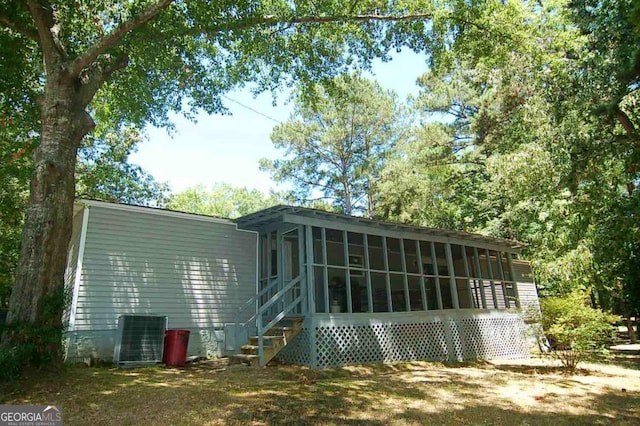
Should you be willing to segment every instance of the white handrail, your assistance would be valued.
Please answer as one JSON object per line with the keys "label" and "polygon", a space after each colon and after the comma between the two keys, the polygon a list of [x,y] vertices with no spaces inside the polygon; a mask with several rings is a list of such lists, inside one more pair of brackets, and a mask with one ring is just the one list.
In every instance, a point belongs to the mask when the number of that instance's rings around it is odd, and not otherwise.
{"label": "white handrail", "polygon": [[263,327],[262,324],[262,316],[269,306],[277,302],[281,299],[297,284],[301,284],[301,275],[300,275],[292,280],[284,287],[280,290],[268,301],[259,308],[256,320],[256,324],[258,339],[258,350],[259,362],[261,367],[265,366],[264,355],[264,335],[280,321],[299,304],[302,302],[304,296],[300,295],[289,304]]}
{"label": "white handrail", "polygon": [[275,294],[266,302],[258,309],[258,314],[263,313],[267,310],[267,308],[274,304],[279,299],[284,296],[285,293],[289,291],[292,287],[300,282],[300,274],[295,279],[291,280],[286,286],[281,289]]}
{"label": "white handrail", "polygon": [[252,297],[242,306],[237,309],[234,319],[235,326],[234,333],[234,347],[237,354],[240,350],[240,346],[239,340],[240,330],[246,328],[247,326],[255,321],[258,315],[258,308],[256,311],[248,320],[242,323],[240,322],[241,314],[249,307],[255,306],[256,302],[269,291],[273,289],[279,282],[277,276],[275,279],[271,279],[268,285]]}
{"label": "white handrail", "polygon": [[[263,334],[274,326],[291,312],[295,308],[297,304],[301,302],[303,299],[302,295],[300,295],[289,305],[281,312],[277,315],[268,323],[264,327],[262,330]],[[257,331],[260,333],[260,329]]]}
{"label": "white handrail", "polygon": [[239,339],[241,330],[246,329],[250,324],[255,323],[258,337],[258,352],[260,365],[264,367],[264,335],[280,321],[284,318],[299,305],[303,302],[303,294],[299,295],[290,303],[282,308],[267,324],[263,326],[263,317],[272,306],[281,301],[297,286],[301,286],[303,274],[300,274],[275,293],[266,301],[258,306],[255,314],[250,317],[247,321],[241,323],[240,318],[241,314],[249,307],[254,305],[262,297],[279,284],[278,278],[272,279],[268,286],[249,299],[243,306],[239,308],[236,314],[235,323],[234,341],[236,353],[240,352],[241,345]]}

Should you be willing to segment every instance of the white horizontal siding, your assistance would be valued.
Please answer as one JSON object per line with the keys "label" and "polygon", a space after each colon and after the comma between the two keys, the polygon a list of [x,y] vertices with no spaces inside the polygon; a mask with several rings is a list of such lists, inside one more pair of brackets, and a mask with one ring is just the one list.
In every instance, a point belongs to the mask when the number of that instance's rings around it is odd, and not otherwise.
{"label": "white horizontal siding", "polygon": [[514,261],[513,264],[514,273],[517,284],[518,292],[521,308],[524,310],[533,310],[533,313],[540,313],[540,307],[537,290],[533,277],[529,262],[523,261]]}
{"label": "white horizontal siding", "polygon": [[[133,272],[138,277],[146,278],[150,280],[157,279],[165,275],[171,275],[178,271],[182,273],[186,271],[194,281],[205,280],[208,282],[215,278],[226,280],[234,276],[238,267],[255,267],[255,264],[250,262],[238,262],[233,265],[233,268],[224,268],[221,270],[217,270],[209,265],[195,262],[191,259],[186,262],[179,258],[174,265],[166,264],[156,264],[152,270],[150,267],[151,263],[147,261],[141,262],[123,262],[118,259],[116,263],[111,258],[111,265],[101,264],[102,259],[90,258],[85,257],[85,261],[93,262],[93,271],[108,275],[109,279],[115,276],[130,276]],[[234,254],[226,252],[226,255]]]}
{"label": "white horizontal siding", "polygon": [[489,280],[483,281],[483,288],[485,299],[486,304],[488,309],[495,309],[492,293],[489,281],[487,281]]}
{"label": "white horizontal siding", "polygon": [[108,208],[92,205],[88,225],[77,311],[75,318],[76,330],[105,330],[117,328],[117,318],[124,314],[143,314],[166,315],[172,328],[191,328],[221,326],[226,322],[232,322],[237,308],[255,294],[257,237],[255,233],[237,230],[235,224],[229,221],[205,221],[195,218],[149,214],[142,209]]}
{"label": "white horizontal siding", "polygon": [[498,306],[496,307],[499,309],[506,309],[506,306],[504,297],[504,293],[503,289],[502,284],[500,281],[496,281],[498,282],[495,282],[495,288],[497,299]]}

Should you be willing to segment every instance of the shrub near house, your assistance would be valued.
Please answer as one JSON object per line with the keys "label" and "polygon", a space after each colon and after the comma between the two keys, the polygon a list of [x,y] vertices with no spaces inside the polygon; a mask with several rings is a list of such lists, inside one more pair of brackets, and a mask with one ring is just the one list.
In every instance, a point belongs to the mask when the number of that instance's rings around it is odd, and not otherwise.
{"label": "shrub near house", "polygon": [[574,369],[579,361],[594,350],[602,349],[613,338],[614,328],[612,324],[620,320],[618,316],[590,307],[588,296],[584,292],[575,291],[565,296],[545,298],[541,302],[543,329],[551,342],[554,350],[552,354],[560,359],[564,367]]}

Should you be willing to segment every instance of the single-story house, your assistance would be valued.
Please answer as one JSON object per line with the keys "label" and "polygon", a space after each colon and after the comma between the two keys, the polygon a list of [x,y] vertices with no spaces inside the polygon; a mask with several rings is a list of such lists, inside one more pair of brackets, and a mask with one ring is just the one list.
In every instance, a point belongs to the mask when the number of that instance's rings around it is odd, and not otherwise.
{"label": "single-story house", "polygon": [[[523,313],[527,309],[540,309],[529,263],[518,258],[522,243],[474,234],[391,223],[296,207],[275,206],[235,220],[136,206],[84,200],[76,202],[65,282],[71,299],[66,314],[66,358],[71,361],[112,358],[122,346],[123,318],[130,316],[163,318],[163,327],[191,330],[187,354],[200,357],[229,356],[242,350],[262,366],[274,355],[278,360],[321,368],[355,363],[412,360],[459,360],[502,357],[527,357],[531,349]],[[295,333],[286,333],[292,327],[279,327],[294,318]]]}

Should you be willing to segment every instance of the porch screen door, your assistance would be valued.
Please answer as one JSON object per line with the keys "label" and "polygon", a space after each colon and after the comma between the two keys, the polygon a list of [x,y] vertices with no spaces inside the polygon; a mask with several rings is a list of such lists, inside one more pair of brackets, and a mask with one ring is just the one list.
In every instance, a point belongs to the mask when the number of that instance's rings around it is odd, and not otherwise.
{"label": "porch screen door", "polygon": [[[283,234],[283,257],[284,261],[283,280],[283,285],[287,284],[300,275],[299,258],[298,230],[296,228]],[[300,285],[296,285],[292,290],[285,295],[285,303],[287,306],[300,296]],[[292,312],[296,313],[300,313],[300,305]]]}

